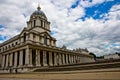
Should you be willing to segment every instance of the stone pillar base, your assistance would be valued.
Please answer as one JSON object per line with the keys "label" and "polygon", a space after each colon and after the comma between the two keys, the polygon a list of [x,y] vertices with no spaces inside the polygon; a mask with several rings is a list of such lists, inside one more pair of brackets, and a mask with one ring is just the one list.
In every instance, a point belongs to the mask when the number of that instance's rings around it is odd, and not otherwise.
{"label": "stone pillar base", "polygon": [[47,64],[43,64],[43,66],[49,66]]}
{"label": "stone pillar base", "polygon": [[35,66],[39,67],[42,65],[39,64]]}
{"label": "stone pillar base", "polygon": [[53,64],[49,64],[49,66],[53,66]]}

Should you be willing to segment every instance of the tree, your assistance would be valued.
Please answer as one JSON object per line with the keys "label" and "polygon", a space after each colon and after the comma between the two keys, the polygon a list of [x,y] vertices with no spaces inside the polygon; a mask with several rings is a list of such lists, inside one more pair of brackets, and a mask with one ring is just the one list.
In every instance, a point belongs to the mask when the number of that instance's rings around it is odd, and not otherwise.
{"label": "tree", "polygon": [[95,58],[93,59],[96,59],[96,55],[94,53],[90,52],[89,55],[91,55]]}

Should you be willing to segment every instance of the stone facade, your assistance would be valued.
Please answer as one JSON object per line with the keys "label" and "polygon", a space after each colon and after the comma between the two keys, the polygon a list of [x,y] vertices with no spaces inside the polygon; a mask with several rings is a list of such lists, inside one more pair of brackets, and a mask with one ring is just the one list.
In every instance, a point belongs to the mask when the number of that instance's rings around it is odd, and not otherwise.
{"label": "stone facade", "polygon": [[107,60],[120,59],[120,53],[116,53],[112,54],[104,55],[104,59]]}
{"label": "stone facade", "polygon": [[69,50],[65,48],[60,48],[56,46],[56,39],[52,37],[51,38],[50,31],[50,22],[48,22],[46,15],[42,12],[40,7],[38,6],[37,10],[30,16],[30,20],[27,23],[27,27],[24,28],[22,32],[18,35],[0,44],[0,55],[2,59],[1,62],[1,72],[29,72],[33,71],[38,68],[53,66],[65,65],[82,63],[87,62],[93,62],[94,60],[94,58],[88,54],[90,52],[83,50],[84,51],[80,50],[80,51]]}

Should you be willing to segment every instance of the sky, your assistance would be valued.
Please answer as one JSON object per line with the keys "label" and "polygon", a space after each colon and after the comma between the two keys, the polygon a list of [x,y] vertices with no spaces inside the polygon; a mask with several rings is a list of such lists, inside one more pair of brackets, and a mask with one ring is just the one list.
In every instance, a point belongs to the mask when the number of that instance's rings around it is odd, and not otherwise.
{"label": "sky", "polygon": [[0,0],[0,43],[1,43],[20,33],[26,25],[26,23],[29,19],[30,15],[35,11],[39,3],[41,7],[41,9],[46,15],[48,19],[51,23],[51,36],[55,37],[57,40],[57,45],[58,47],[62,47],[64,45],[69,49],[82,48],[86,48],[91,52],[95,53],[98,56],[115,53],[116,52],[120,52],[120,1],[118,0],[19,0],[21,1],[15,0]]}

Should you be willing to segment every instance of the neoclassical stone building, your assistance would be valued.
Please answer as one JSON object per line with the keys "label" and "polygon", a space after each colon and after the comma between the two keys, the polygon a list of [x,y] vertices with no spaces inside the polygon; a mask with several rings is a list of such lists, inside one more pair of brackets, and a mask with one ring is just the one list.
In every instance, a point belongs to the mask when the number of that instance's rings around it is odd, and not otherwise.
{"label": "neoclassical stone building", "polygon": [[81,63],[88,62],[93,62],[94,60],[95,59],[91,56],[90,56],[88,51],[84,49],[74,50],[69,50],[64,47],[62,48],[56,47],[56,39],[52,37],[51,38],[50,31],[50,23],[47,19],[46,15],[42,12],[40,7],[38,6],[37,10],[31,14],[29,21],[27,23],[27,27],[25,27],[21,33],[10,39],[0,44],[0,55],[2,59],[1,60],[1,71],[4,72],[28,72],[33,71],[38,68],[45,67],[54,66],[65,65]]}

